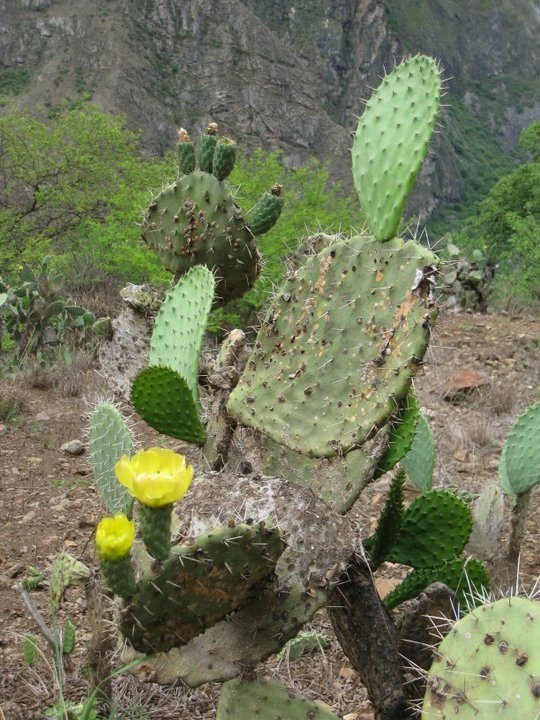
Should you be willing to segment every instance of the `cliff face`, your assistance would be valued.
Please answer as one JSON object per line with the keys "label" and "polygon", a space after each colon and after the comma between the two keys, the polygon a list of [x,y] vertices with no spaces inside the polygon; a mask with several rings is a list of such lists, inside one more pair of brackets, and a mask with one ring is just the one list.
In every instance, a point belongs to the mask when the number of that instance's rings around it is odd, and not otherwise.
{"label": "cliff face", "polygon": [[[520,129],[540,111],[538,43],[540,16],[535,0],[474,0],[468,4],[455,0],[296,0],[51,0],[0,0],[0,87],[24,107],[35,108],[87,90],[105,110],[125,113],[131,126],[141,129],[146,147],[156,152],[173,145],[176,127],[182,125],[195,132],[214,119],[243,146],[283,150],[288,163],[296,165],[315,155],[330,166],[334,177],[350,182],[349,147],[362,102],[387,68],[410,52],[424,51],[439,57],[449,79],[447,99],[489,135],[489,141],[511,148]],[[462,191],[459,156],[460,116],[447,116],[448,130],[439,135],[422,172],[422,181],[412,208],[431,213],[442,202],[457,201]]]}

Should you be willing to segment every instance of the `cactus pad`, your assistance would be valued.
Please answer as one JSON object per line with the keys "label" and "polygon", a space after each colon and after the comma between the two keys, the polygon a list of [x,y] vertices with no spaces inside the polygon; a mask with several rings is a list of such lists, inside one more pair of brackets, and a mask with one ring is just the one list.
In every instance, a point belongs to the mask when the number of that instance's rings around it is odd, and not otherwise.
{"label": "cactus pad", "polygon": [[284,547],[284,543],[278,531],[261,523],[252,526],[245,524],[221,528],[197,537],[193,544],[173,547],[169,558],[159,565],[155,573],[143,577],[139,582],[137,591],[123,611],[120,629],[136,650],[152,654],[182,645],[257,595],[264,587]]}
{"label": "cactus pad", "polygon": [[199,408],[185,379],[168,367],[153,366],[141,371],[136,377],[132,385],[131,399],[140,417],[160,433],[202,446],[206,439],[205,430],[199,419]]}
{"label": "cactus pad", "polygon": [[418,402],[412,385],[408,394],[395,420],[391,423],[392,427],[387,448],[384,454],[379,461],[376,473],[377,477],[391,470],[410,450],[415,435],[420,413]]}
{"label": "cactus pad", "polygon": [[523,494],[540,482],[540,401],[526,410],[517,420],[513,426],[506,440],[500,460],[499,473],[500,484],[505,493],[513,495]]}
{"label": "cactus pad", "polygon": [[260,223],[260,212],[253,217],[258,222],[255,233],[245,221],[226,178],[233,168],[236,152],[235,145],[230,139],[217,137],[217,125],[211,123],[206,134],[201,137],[196,155],[198,167],[196,167],[194,146],[185,130],[179,131],[178,156],[181,175],[170,185],[164,188],[151,202],[145,214],[142,229],[142,239],[155,250],[164,266],[178,278],[193,266],[201,264],[213,270],[218,281],[216,300],[224,304],[230,300],[241,296],[252,287],[260,272],[261,264],[253,236],[267,231],[276,221],[281,210],[282,199],[272,201],[272,212],[265,212],[266,220],[271,215],[270,222]]}
{"label": "cactus pad", "polygon": [[184,378],[193,395],[194,401],[198,400],[198,383],[199,361],[203,338],[213,298],[215,281],[211,272],[205,266],[196,266],[187,272],[167,295],[156,318],[151,339],[149,362],[150,366],[160,365],[172,369]]}
{"label": "cactus pad", "polygon": [[400,563],[419,568],[433,568],[461,553],[468,540],[472,526],[472,514],[467,504],[453,493],[443,490],[431,490],[415,499],[403,514],[399,535],[386,559],[392,562]]}
{"label": "cactus pad", "polygon": [[425,56],[416,56],[400,64],[391,74],[387,75],[369,100],[359,121],[352,150],[353,177],[360,201],[375,236],[380,241],[390,240],[397,231],[408,195],[415,181],[427,152],[439,107],[441,88],[440,72],[434,60]]}
{"label": "cactus pad", "polygon": [[457,622],[439,646],[436,660],[429,671],[422,713],[422,720],[449,720],[454,717],[463,720],[490,720],[494,718],[538,718],[540,711],[540,603],[520,597],[508,597],[476,608]]}
{"label": "cactus pad", "polygon": [[125,420],[119,411],[114,405],[107,403],[100,403],[92,411],[89,418],[89,438],[90,458],[98,491],[111,516],[121,512],[131,518],[133,503],[133,499],[126,489],[117,481],[115,473],[115,465],[123,455],[130,457],[133,453],[133,444],[130,431]]}
{"label": "cactus pad", "polygon": [[433,481],[433,474],[435,462],[435,443],[430,424],[423,414],[420,413],[417,421],[416,430],[410,447],[407,453],[401,460],[402,466],[406,472],[409,480],[421,493],[427,491],[432,487]]}
{"label": "cactus pad", "polygon": [[252,720],[256,718],[260,720],[338,720],[338,716],[314,702],[298,697],[285,686],[275,680],[266,680],[252,681],[236,679],[228,682],[223,685],[217,710],[216,720]]}
{"label": "cactus pad", "polygon": [[489,589],[489,577],[485,567],[480,561],[460,556],[433,568],[425,568],[415,569],[393,590],[384,599],[384,603],[390,610],[403,602],[416,597],[431,584],[435,582],[441,582],[445,584],[455,592],[459,602],[466,607],[471,606],[475,596]]}
{"label": "cactus pad", "polygon": [[404,471],[399,471],[393,477],[384,507],[381,513],[375,533],[364,541],[364,546],[369,554],[372,568],[376,569],[384,562],[399,537],[403,515],[403,486],[406,478]]}
{"label": "cactus pad", "polygon": [[425,295],[424,270],[435,262],[435,255],[417,244],[396,238],[382,245],[372,237],[358,236],[344,240],[323,236],[328,245],[311,257],[281,287],[262,325],[253,351],[240,382],[230,396],[228,410],[237,420],[268,435],[277,442],[312,457],[329,457],[346,453],[365,442],[385,423],[407,393],[411,378],[428,345],[431,316],[429,298]]}

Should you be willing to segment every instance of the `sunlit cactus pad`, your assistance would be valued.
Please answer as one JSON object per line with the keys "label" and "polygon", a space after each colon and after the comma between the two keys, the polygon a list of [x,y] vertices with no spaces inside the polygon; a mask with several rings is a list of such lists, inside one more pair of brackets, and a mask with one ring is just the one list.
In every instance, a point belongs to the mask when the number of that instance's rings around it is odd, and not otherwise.
{"label": "sunlit cactus pad", "polygon": [[262,591],[285,546],[279,531],[261,523],[252,525],[246,524],[220,528],[197,537],[193,544],[174,547],[170,557],[148,575],[143,576],[139,583],[137,592],[123,610],[120,629],[136,650],[147,653],[166,651],[175,646],[181,646]]}
{"label": "sunlit cactus pad", "polygon": [[430,273],[435,260],[433,253],[415,242],[396,238],[382,245],[373,237],[361,235],[345,239],[323,236],[328,243],[319,253],[308,258],[281,287],[262,325],[253,351],[241,380],[229,399],[228,411],[239,421],[268,435],[277,442],[312,457],[329,457],[343,454],[365,442],[387,421],[407,392],[411,378],[423,356],[429,340],[432,312],[429,294],[430,282],[419,279]]}
{"label": "sunlit cactus pad", "polygon": [[538,718],[540,713],[540,603],[521,597],[508,597],[476,608],[456,623],[439,646],[436,660],[429,671],[422,713],[422,720],[490,720],[496,719],[521,720]]}
{"label": "sunlit cactus pad", "polygon": [[426,155],[439,108],[441,89],[440,71],[432,58],[424,56],[415,56],[397,66],[391,74],[387,75],[369,100],[359,121],[352,150],[353,177],[360,201],[375,236],[380,241],[390,240],[396,233],[407,199]]}

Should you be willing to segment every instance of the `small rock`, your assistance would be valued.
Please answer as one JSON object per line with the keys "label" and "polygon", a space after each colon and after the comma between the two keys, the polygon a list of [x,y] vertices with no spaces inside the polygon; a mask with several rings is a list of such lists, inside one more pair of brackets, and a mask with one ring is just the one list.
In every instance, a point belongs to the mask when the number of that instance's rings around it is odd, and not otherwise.
{"label": "small rock", "polygon": [[68,454],[76,456],[83,454],[85,450],[84,444],[79,440],[75,439],[67,442],[62,445],[61,448],[62,451]]}
{"label": "small rock", "polygon": [[458,400],[471,391],[482,386],[490,383],[489,378],[470,367],[463,367],[448,378],[444,398],[445,400],[454,401]]}

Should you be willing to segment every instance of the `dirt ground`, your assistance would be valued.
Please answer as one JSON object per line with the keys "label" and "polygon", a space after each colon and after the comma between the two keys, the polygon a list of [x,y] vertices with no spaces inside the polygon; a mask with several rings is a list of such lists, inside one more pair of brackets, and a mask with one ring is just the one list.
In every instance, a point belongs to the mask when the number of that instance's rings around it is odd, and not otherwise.
{"label": "dirt ground", "polygon": [[[82,364],[78,369],[72,366],[68,377],[48,378],[36,371],[22,378],[0,380],[0,468],[0,720],[32,720],[43,716],[43,711],[54,704],[58,690],[52,670],[52,655],[43,639],[39,641],[44,655],[34,667],[28,667],[22,656],[21,639],[26,632],[40,633],[17,588],[30,565],[46,570],[58,552],[65,550],[94,568],[93,533],[103,511],[93,483],[87,452],[71,456],[61,446],[74,439],[86,444],[85,416],[93,399],[107,391],[101,378]],[[498,461],[503,441],[516,417],[530,404],[540,398],[540,320],[534,317],[503,315],[479,315],[464,313],[440,317],[426,362],[415,382],[421,405],[433,428],[437,446],[435,485],[457,490],[468,497],[475,497],[487,483],[496,482]],[[276,675],[285,683],[308,696],[318,699],[349,720],[372,719],[362,686],[335,639],[325,614],[320,612],[311,626],[326,636],[330,643],[294,660],[271,658],[261,670],[268,675]],[[211,685],[192,691],[142,684],[130,677],[121,677],[114,683],[117,700],[115,719],[154,718],[182,720],[214,717],[219,687]],[[70,616],[77,628],[76,646],[66,670],[65,696],[79,703],[86,695],[84,672],[90,629],[85,612],[87,602],[82,587],[69,590],[61,611],[62,618]],[[532,495],[519,574],[524,588],[531,587],[540,574],[540,489]],[[389,482],[384,478],[366,490],[354,510],[366,536],[374,525]],[[450,377],[467,367],[482,375],[486,384],[451,401],[444,399]],[[36,606],[48,620],[46,586],[41,586],[31,593]],[[153,432],[135,420],[136,433],[144,446],[155,439]],[[385,567],[378,581],[382,593],[391,584],[395,569]],[[188,448],[190,461],[197,464],[197,452]],[[502,585],[516,581],[512,570]],[[505,535],[499,550],[504,553]]]}

